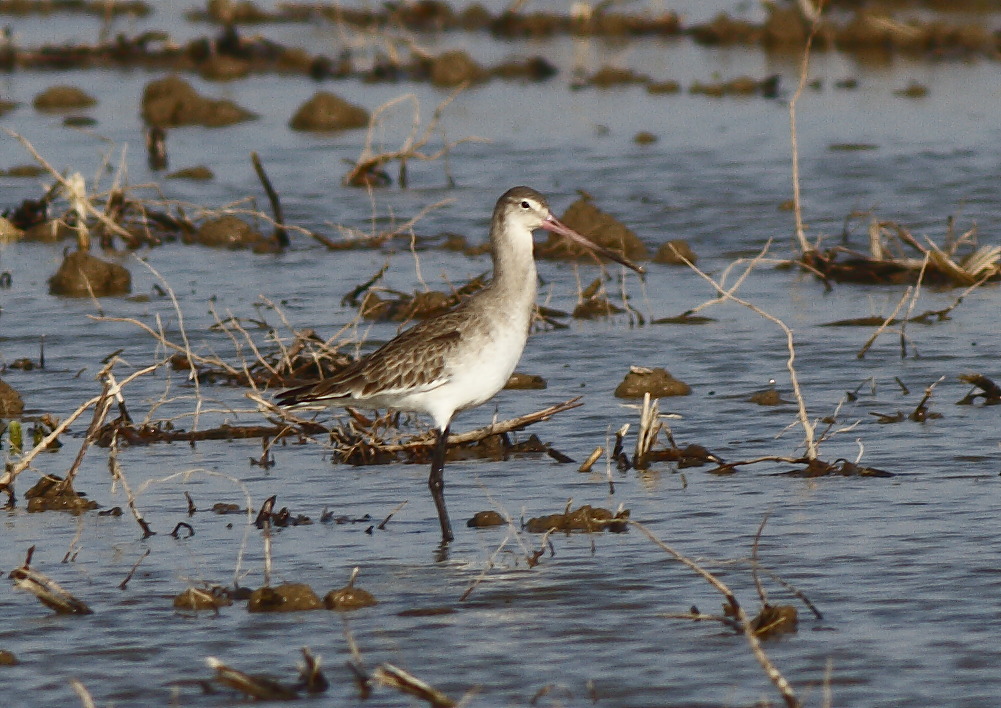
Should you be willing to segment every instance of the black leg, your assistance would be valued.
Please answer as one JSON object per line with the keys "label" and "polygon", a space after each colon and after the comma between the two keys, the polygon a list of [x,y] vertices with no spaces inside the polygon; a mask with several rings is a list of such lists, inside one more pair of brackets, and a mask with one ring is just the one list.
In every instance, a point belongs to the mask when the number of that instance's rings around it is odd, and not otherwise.
{"label": "black leg", "polygon": [[439,430],[432,452],[432,461],[428,484],[438,513],[442,534],[442,543],[447,544],[453,540],[453,534],[444,499],[444,480],[443,476],[449,426],[445,426],[444,430]]}

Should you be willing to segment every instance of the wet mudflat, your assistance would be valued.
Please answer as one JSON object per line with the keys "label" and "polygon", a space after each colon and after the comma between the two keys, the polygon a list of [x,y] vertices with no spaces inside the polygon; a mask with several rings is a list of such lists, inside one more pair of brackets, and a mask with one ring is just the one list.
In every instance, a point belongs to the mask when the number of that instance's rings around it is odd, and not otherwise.
{"label": "wet mudflat", "polygon": [[[5,75],[2,99],[19,103],[0,123],[25,138],[58,172],[80,173],[95,196],[119,182],[150,209],[201,224],[229,210],[269,239],[272,211],[248,153],[256,151],[282,203],[292,245],[271,253],[188,244],[182,228],[162,244],[103,250],[96,235],[90,253],[130,271],[130,294],[97,299],[49,294],[49,280],[78,241],[5,240],[1,246],[0,378],[23,399],[20,451],[8,426],[0,440],[8,464],[17,465],[35,440],[101,391],[109,355],[117,381],[179,353],[136,324],[164,331],[164,339],[242,370],[257,360],[243,333],[266,353],[308,327],[352,356],[392,337],[401,323],[361,317],[366,292],[351,294],[387,266],[372,290],[383,301],[430,290],[450,293],[491,267],[482,245],[494,200],[509,186],[526,183],[546,193],[559,216],[585,191],[593,204],[633,230],[652,257],[667,240],[686,239],[702,271],[731,286],[771,238],[770,250],[734,293],[793,328],[799,387],[818,441],[816,457],[840,471],[775,459],[747,465],[719,464],[805,456],[785,334],[775,323],[732,301],[701,309],[702,324],[677,324],[677,317],[716,296],[710,284],[688,267],[648,263],[645,282],[587,261],[539,260],[543,313],[517,371],[541,377],[547,387],[508,391],[458,418],[452,432],[464,432],[583,396],[582,403],[510,435],[515,444],[534,434],[573,463],[542,451],[449,461],[445,489],[458,537],[442,559],[425,461],[344,465],[328,435],[313,432],[263,444],[260,438],[141,443],[120,425],[118,446],[90,445],[74,474],[73,487],[101,506],[75,516],[62,511],[29,512],[25,494],[43,474],[67,476],[94,416],[89,409],[15,480],[16,506],[4,512],[0,566],[6,575],[29,562],[93,612],[56,613],[27,592],[3,591],[0,647],[18,660],[0,671],[21,705],[75,705],[74,679],[101,705],[237,705],[247,700],[206,659],[296,688],[302,646],[318,656],[329,687],[320,695],[298,686],[302,702],[394,705],[432,702],[390,686],[388,663],[471,705],[779,705],[783,702],[741,635],[725,622],[677,617],[721,614],[722,595],[633,526],[536,533],[521,524],[588,506],[620,512],[722,579],[752,617],[762,608],[751,569],[756,556],[769,604],[796,606],[799,631],[761,640],[765,653],[807,705],[985,705],[999,692],[997,647],[999,406],[959,403],[973,388],[961,375],[999,376],[998,284],[922,284],[914,300],[901,300],[914,278],[874,267],[869,234],[875,227],[888,257],[924,260],[899,229],[929,251],[975,228],[978,246],[1001,244],[996,149],[997,59],[988,52],[892,49],[876,54],[823,47],[812,56],[809,86],[798,101],[798,141],[805,236],[853,263],[871,282],[839,283],[775,261],[801,258],[791,210],[789,105],[802,55],[747,42],[720,47],[685,34],[607,38],[571,33],[506,38],[487,31],[403,32],[434,55],[461,47],[485,67],[541,55],[558,70],[546,80],[490,78],[465,89],[448,105],[426,148],[476,135],[439,160],[407,162],[408,189],[398,186],[399,163],[383,166],[393,185],[371,190],[341,185],[365,146],[365,128],[315,134],[289,129],[291,117],[317,91],[329,91],[369,111],[412,91],[424,126],[452,89],[413,77],[371,82],[363,74],[387,45],[327,19],[241,26],[240,33],[336,57],[353,36],[355,75],[317,79],[267,70],[222,83],[179,71],[200,95],[242,106],[257,117],[226,128],[166,127],[167,169],[148,166],[141,102],[145,86],[169,73],[155,68],[19,68]],[[201,360],[197,386],[184,365],[164,363],[122,389],[133,424],[148,422],[163,433],[282,423]],[[662,367],[692,390],[658,402],[680,454],[632,467],[642,400],[614,396],[633,366],[635,377]],[[342,611],[249,612],[242,590],[306,582],[318,599],[347,587],[370,592],[378,604]],[[56,13],[9,19],[20,45],[97,42],[101,17]],[[186,18],[173,2],[153,2],[151,15],[115,19],[112,34],[165,30],[179,42],[219,35],[220,26]],[[31,105],[37,94],[60,83],[78,86],[98,101],[70,112],[97,121],[81,129]],[[372,134],[375,152],[399,150],[413,122],[411,102],[390,108]],[[780,76],[774,97],[692,92],[692,86]],[[4,210],[41,196],[54,177],[1,177]],[[675,94],[634,82],[603,87],[580,81],[608,65],[681,87]],[[180,592],[217,585],[234,597],[217,611],[176,609]],[[681,28],[739,10],[722,2],[678,8]],[[1001,29],[1001,15],[972,8],[933,20]],[[379,244],[330,249],[306,230],[335,242],[386,233],[449,198]],[[35,163],[22,144],[6,134],[0,142],[0,168]],[[568,316],[596,296],[624,311],[607,316]],[[166,173],[202,164],[214,174],[209,181],[165,179]],[[486,509],[511,522],[469,529],[464,522]],[[927,11],[901,3],[894,28]],[[368,427],[335,410],[320,422]],[[381,668],[367,700],[356,679]],[[585,473],[577,470],[598,445],[607,451]],[[896,319],[859,358],[860,350],[890,315]],[[621,456],[612,459],[616,432],[628,422]],[[262,504],[274,495],[274,513],[257,525]],[[442,248],[454,233],[466,238],[462,250]],[[794,587],[822,614],[818,617],[778,579]],[[393,443],[423,432],[406,423]],[[662,429],[654,450],[672,447]],[[267,401],[277,387],[257,383]],[[69,210],[60,196],[50,214]]]}

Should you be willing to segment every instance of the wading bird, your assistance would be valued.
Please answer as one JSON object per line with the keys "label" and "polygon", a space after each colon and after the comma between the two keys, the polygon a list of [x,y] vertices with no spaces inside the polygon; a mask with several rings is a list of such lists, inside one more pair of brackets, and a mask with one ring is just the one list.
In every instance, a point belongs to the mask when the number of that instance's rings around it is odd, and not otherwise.
{"label": "wading bird", "polygon": [[444,499],[444,464],[450,425],[456,413],[485,403],[504,387],[520,358],[528,336],[537,294],[537,277],[533,251],[533,231],[540,228],[550,231],[643,274],[643,270],[624,257],[592,242],[555,219],[544,196],[532,189],[520,185],[509,190],[496,202],[489,231],[494,273],[490,284],[449,311],[426,320],[405,331],[375,351],[346,367],[333,377],[281,392],[275,400],[281,406],[354,406],[370,409],[389,409],[428,414],[437,429],[428,484],[439,516],[443,546],[454,538]]}

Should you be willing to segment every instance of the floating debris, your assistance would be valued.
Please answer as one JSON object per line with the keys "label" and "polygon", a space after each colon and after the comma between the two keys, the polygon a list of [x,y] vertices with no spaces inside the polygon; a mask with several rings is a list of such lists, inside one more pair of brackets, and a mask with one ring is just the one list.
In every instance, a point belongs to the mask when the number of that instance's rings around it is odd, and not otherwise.
{"label": "floating debris", "polygon": [[684,239],[674,239],[668,241],[660,246],[652,259],[654,263],[670,265],[687,265],[686,261],[692,264],[696,264],[698,258],[688,241]]}
{"label": "floating debris", "polygon": [[166,175],[166,179],[171,179],[197,181],[208,181],[215,178],[214,172],[206,166],[202,165],[199,165],[181,169]]}
{"label": "floating debris", "polygon": [[[762,639],[775,637],[788,633],[795,633],[798,629],[798,616],[796,608],[790,605],[782,605],[774,606],[765,604],[757,616],[752,619],[750,623],[751,628],[755,635]],[[724,612],[728,612],[729,606],[724,604]]]}
{"label": "floating debris", "polygon": [[901,97],[914,99],[919,98],[923,98],[927,96],[929,91],[925,85],[912,81],[907,87],[894,91],[894,95]]}
{"label": "floating debris", "polygon": [[837,460],[834,464],[817,459],[812,459],[805,462],[805,466],[800,469],[795,469],[779,473],[778,476],[787,476],[801,478],[813,478],[827,476],[866,477],[886,478],[895,477],[893,473],[883,470],[864,466],[842,459]]}
{"label": "floating debris", "polygon": [[371,679],[385,686],[393,688],[428,702],[435,708],[452,708],[458,704],[441,692],[406,671],[388,663],[382,663],[371,673]]}
{"label": "floating debris", "polygon": [[28,501],[27,508],[28,512],[57,511],[66,511],[74,514],[78,514],[98,508],[98,502],[86,499],[83,493],[78,493],[73,489],[72,482],[55,475],[45,475],[23,495]]}
{"label": "floating debris", "polygon": [[253,591],[248,601],[248,612],[289,612],[322,609],[324,604],[308,584],[300,583],[286,583],[273,587],[263,587]]}
{"label": "floating debris", "polygon": [[14,587],[34,594],[41,603],[60,614],[93,614],[88,605],[75,597],[63,588],[56,582],[40,572],[30,568],[31,560],[36,546],[31,546],[27,552],[24,564],[20,567],[13,570],[8,576],[14,581]]}
{"label": "floating debris", "polygon": [[349,611],[375,605],[378,601],[370,592],[354,586],[354,582],[360,571],[356,566],[353,570],[347,585],[342,589],[330,591],[324,598],[324,605],[328,610]]}
{"label": "floating debris", "polygon": [[0,650],[0,666],[15,666],[20,663],[15,654],[8,650]]}
{"label": "floating debris", "polygon": [[507,522],[501,514],[492,510],[478,511],[467,522],[467,527],[474,528],[484,528],[505,525]]}
{"label": "floating debris", "polygon": [[960,380],[975,386],[979,391],[972,391],[957,402],[957,405],[970,405],[974,403],[977,398],[982,398],[984,406],[1001,404],[1001,386],[999,386],[989,378],[981,374],[965,374],[960,376]]}
{"label": "floating debris", "polygon": [[222,515],[231,514],[237,514],[246,513],[245,509],[241,508],[239,504],[221,502],[217,502],[211,507],[211,511],[216,514]]}
{"label": "floating debris", "polygon": [[624,312],[624,309],[612,304],[604,291],[602,279],[597,277],[591,284],[580,293],[580,300],[571,315],[576,319],[595,319],[605,317]]}
{"label": "floating debris", "polygon": [[545,533],[551,531],[571,532],[576,531],[596,532],[606,530],[616,533],[625,532],[628,528],[629,510],[623,510],[614,514],[607,509],[588,505],[584,505],[573,511],[567,510],[562,513],[533,518],[527,521],[524,528],[531,533]]}
{"label": "floating debris", "polygon": [[219,608],[232,605],[232,599],[229,589],[217,586],[213,586],[207,589],[191,587],[176,595],[173,600],[173,607],[178,609],[198,611],[203,610],[209,610],[218,611]]}
{"label": "floating debris", "polygon": [[316,694],[324,692],[329,688],[329,683],[320,668],[320,658],[313,655],[308,647],[302,647],[303,663],[299,665],[299,682],[297,687],[305,691],[310,694]]}
{"label": "floating debris", "polygon": [[230,667],[213,657],[207,657],[205,661],[208,666],[216,671],[215,681],[257,700],[292,700],[298,698],[298,692],[295,688],[287,686],[268,676],[247,674]]}

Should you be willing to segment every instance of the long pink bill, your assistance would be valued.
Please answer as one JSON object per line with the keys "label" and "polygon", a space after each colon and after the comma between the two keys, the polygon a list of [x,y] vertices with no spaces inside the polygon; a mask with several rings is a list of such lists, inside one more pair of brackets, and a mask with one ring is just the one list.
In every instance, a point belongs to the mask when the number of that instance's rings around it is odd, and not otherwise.
{"label": "long pink bill", "polygon": [[645,274],[644,268],[633,263],[627,258],[621,254],[606,248],[592,241],[565,225],[551,214],[541,223],[542,228],[565,237],[570,240],[601,256],[617,262],[631,269],[640,274]]}

